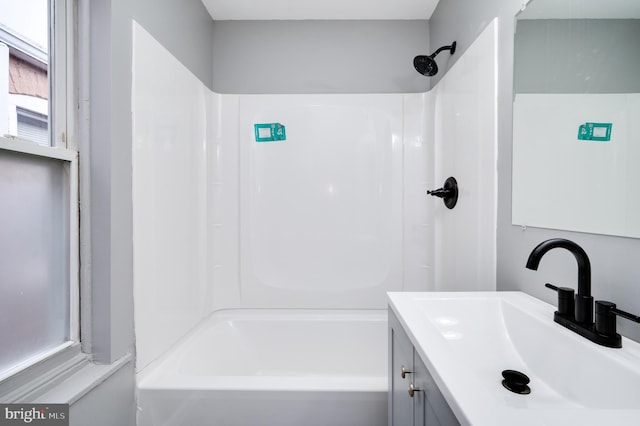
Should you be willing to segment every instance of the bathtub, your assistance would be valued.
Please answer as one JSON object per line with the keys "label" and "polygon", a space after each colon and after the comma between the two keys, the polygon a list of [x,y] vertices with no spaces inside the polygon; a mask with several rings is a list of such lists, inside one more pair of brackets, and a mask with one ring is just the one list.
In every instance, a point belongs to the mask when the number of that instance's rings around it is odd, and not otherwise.
{"label": "bathtub", "polygon": [[213,314],[186,336],[166,354],[139,373],[138,378],[138,426],[237,426],[382,426],[387,424],[387,314],[385,310],[326,311],[314,310],[224,310]]}

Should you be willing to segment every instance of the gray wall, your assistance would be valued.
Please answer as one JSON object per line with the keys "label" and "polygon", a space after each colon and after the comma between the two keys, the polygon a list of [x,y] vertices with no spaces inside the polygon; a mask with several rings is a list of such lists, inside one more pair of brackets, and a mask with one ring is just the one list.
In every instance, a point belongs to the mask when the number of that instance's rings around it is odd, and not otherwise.
{"label": "gray wall", "polygon": [[[437,59],[440,69],[439,73],[430,79],[432,86],[436,84],[446,73],[449,68],[459,59],[476,38],[495,17],[501,17],[500,24],[500,33],[501,41],[505,34],[513,30],[513,22],[514,11],[520,8],[524,0],[440,0],[430,20],[429,39],[433,50],[441,46],[450,45],[453,41],[457,42],[456,52],[449,59],[446,63],[442,62],[439,55]],[[506,45],[500,45],[501,52],[500,56],[501,60],[505,59],[502,51],[511,49],[511,42]]]}
{"label": "gray wall", "polygon": [[[83,248],[82,297],[92,299],[91,309],[83,308],[83,349],[92,353],[98,363],[109,364],[134,351],[133,305],[132,210],[132,157],[131,77],[132,61],[132,19],[139,23],[210,88],[212,81],[212,54],[210,46],[214,26],[200,0],[109,0],[101,1],[79,0],[79,13],[89,24],[90,37],[84,39],[87,44],[79,50],[89,57],[89,80],[81,79],[81,121],[79,146],[81,171],[81,197]],[[135,397],[133,365],[129,364],[85,395],[71,407],[71,424],[83,425],[96,424],[123,426],[135,424]]]}
{"label": "gray wall", "polygon": [[216,21],[214,25],[213,46],[213,90],[219,93],[281,93],[389,93],[422,92],[428,89],[429,79],[417,73],[413,67],[413,59],[416,55],[429,53],[428,32],[428,21],[391,20],[387,21]]}
{"label": "gray wall", "polygon": [[516,29],[514,66],[515,79],[515,89],[517,93],[640,93],[640,49],[638,45],[640,38],[640,19],[549,19],[547,20],[519,20]]}
{"label": "gray wall", "polygon": [[[158,41],[170,44],[169,49],[209,87],[212,81],[210,47],[212,24],[210,20],[208,30],[203,23],[203,16],[209,16],[199,0],[164,0],[160,2],[149,0],[113,0],[91,3],[90,90],[90,143],[81,140],[80,152],[89,162],[91,228],[91,264],[94,348],[99,361],[108,363],[128,352],[133,352],[133,291],[131,161],[132,139],[131,95],[132,41],[132,20],[139,21]],[[107,324],[102,318],[111,318]]]}
{"label": "gray wall", "polygon": [[134,373],[134,363],[130,363],[101,383],[98,387],[70,406],[69,415],[69,426],[135,426],[136,409]]}
{"label": "gray wall", "polygon": [[214,22],[200,0],[135,0],[122,3],[130,10],[123,10],[123,12],[135,20],[174,56],[208,87],[212,89],[212,70],[213,52],[210,47]]}
{"label": "gray wall", "polygon": [[[433,46],[458,41],[461,53],[465,50],[493,17],[499,17],[499,55],[498,59],[499,85],[498,99],[499,103],[498,162],[497,285],[499,290],[521,290],[550,303],[556,304],[556,293],[544,288],[546,282],[575,287],[577,282],[577,268],[575,260],[569,254],[557,249],[547,254],[542,261],[538,271],[529,271],[524,266],[531,250],[540,242],[548,238],[561,237],[570,239],[581,245],[590,256],[592,267],[592,290],[595,298],[616,302],[620,308],[640,314],[640,239],[635,239],[543,229],[528,228],[524,230],[511,224],[512,89],[513,75],[514,17],[522,5],[523,0],[480,0],[473,2],[462,0],[442,0],[437,7],[430,22],[430,39]],[[640,342],[640,326],[624,320],[618,320],[619,332]],[[448,68],[456,61],[448,62]],[[434,81],[440,80],[441,74]],[[452,58],[459,57],[457,53]]]}

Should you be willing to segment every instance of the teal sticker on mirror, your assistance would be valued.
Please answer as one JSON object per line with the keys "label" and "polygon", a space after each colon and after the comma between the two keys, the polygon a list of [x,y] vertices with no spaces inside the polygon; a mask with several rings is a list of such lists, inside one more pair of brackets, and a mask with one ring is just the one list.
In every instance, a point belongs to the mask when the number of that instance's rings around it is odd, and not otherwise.
{"label": "teal sticker on mirror", "polygon": [[580,125],[578,133],[578,140],[582,140],[595,141],[605,142],[610,141],[612,125],[612,123],[592,123],[588,122],[583,125]]}
{"label": "teal sticker on mirror", "polygon": [[268,142],[281,141],[286,140],[286,131],[285,126],[279,123],[265,123],[261,124],[254,124],[255,138],[256,142]]}

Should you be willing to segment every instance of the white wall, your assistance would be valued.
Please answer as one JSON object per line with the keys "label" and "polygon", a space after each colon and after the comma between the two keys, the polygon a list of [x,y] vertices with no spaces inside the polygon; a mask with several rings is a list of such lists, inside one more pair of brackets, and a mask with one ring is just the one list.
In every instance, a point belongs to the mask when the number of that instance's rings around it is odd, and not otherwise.
{"label": "white wall", "polygon": [[[213,204],[210,222],[214,303],[219,308],[238,307],[385,308],[385,291],[428,288],[432,263],[428,249],[430,216],[424,193],[416,194],[426,187],[427,145],[424,136],[424,95],[213,95],[217,100],[215,163],[210,170],[210,188]],[[279,122],[287,127],[287,141],[257,144],[253,136],[253,124]]]}
{"label": "white wall", "polygon": [[[313,95],[221,95],[211,92],[140,26],[134,23],[133,131],[134,289],[137,371],[141,370],[166,351],[212,310],[226,308],[346,308],[385,309],[387,290],[427,290],[431,285],[432,267],[430,202],[424,194],[428,185],[425,98],[423,94]],[[287,140],[280,142],[256,143],[253,124],[280,122],[287,128]]]}
{"label": "white wall", "polygon": [[497,189],[497,71],[496,67],[497,43],[497,22],[493,21],[482,33],[429,94],[434,110],[432,127],[434,142],[434,182],[436,187],[441,187],[448,176],[456,177],[459,188],[459,199],[454,209],[447,209],[441,200],[434,197],[435,261],[435,290],[454,291],[495,290]]}
{"label": "white wall", "polygon": [[207,277],[207,203],[206,172],[208,143],[207,134],[211,97],[210,91],[188,70],[139,25],[133,22],[133,85],[132,89],[133,131],[133,213],[135,322],[138,372],[166,350],[210,312]]}
{"label": "white wall", "polygon": [[[402,249],[403,113],[403,95],[264,95],[260,96],[241,96],[239,122],[240,164],[240,272],[242,306],[340,308],[385,308],[385,291],[402,290]],[[275,143],[255,143],[252,124],[280,122],[287,124],[287,140]]]}
{"label": "white wall", "polygon": [[[143,29],[134,25],[134,148],[133,153],[135,310],[138,371],[160,356],[212,310],[235,308],[385,309],[386,291],[471,290],[495,290],[495,203],[496,171],[495,26],[490,26],[453,70],[430,94],[221,95],[211,92]],[[461,191],[459,205],[453,210],[444,209],[440,200],[427,196],[425,191],[441,184],[449,174],[459,178]],[[286,125],[286,141],[256,143],[253,124],[274,122]]]}

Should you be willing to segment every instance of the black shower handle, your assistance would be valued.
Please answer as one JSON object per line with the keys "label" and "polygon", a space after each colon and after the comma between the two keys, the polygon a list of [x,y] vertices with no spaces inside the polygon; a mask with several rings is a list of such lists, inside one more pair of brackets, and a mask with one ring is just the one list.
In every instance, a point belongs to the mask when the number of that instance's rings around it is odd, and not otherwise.
{"label": "black shower handle", "polygon": [[451,189],[439,188],[440,189],[432,190],[428,190],[426,194],[434,196],[441,198],[445,198],[451,195],[452,194],[452,190]]}
{"label": "black shower handle", "polygon": [[428,190],[426,194],[442,198],[444,203],[447,208],[452,209],[454,208],[457,202],[458,198],[458,187],[456,179],[454,177],[450,177],[446,179],[446,180],[442,188],[434,190]]}

